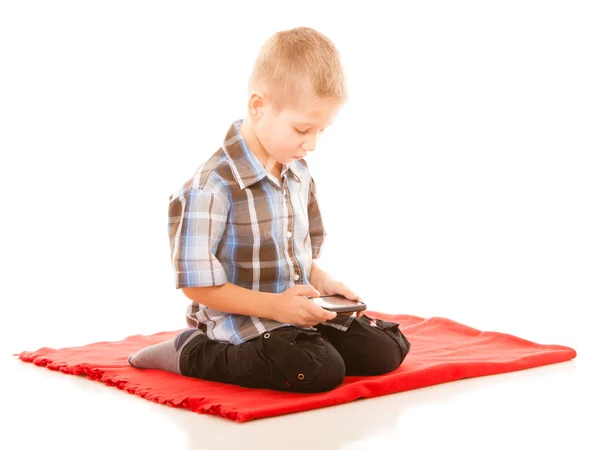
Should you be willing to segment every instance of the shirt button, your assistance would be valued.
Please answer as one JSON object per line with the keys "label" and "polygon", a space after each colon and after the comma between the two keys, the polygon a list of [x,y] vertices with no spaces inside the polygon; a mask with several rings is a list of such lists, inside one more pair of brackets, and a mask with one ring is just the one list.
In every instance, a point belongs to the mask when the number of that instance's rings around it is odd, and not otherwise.
{"label": "shirt button", "polygon": [[292,232],[290,231],[289,230],[287,234],[288,238],[291,238],[292,236]]}
{"label": "shirt button", "polygon": [[301,277],[296,273],[294,276],[294,279],[297,280]]}

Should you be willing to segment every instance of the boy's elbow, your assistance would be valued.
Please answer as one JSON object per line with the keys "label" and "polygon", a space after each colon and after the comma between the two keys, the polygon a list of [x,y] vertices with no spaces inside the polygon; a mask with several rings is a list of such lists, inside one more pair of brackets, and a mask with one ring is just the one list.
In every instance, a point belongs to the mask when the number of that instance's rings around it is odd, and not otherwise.
{"label": "boy's elbow", "polygon": [[210,301],[209,301],[211,293],[215,290],[220,288],[224,285],[220,285],[216,286],[212,286],[190,287],[182,287],[181,289],[184,295],[191,300],[209,306]]}
{"label": "boy's elbow", "polygon": [[193,297],[195,292],[198,288],[192,287],[184,287],[180,289],[186,297],[190,299],[194,299],[191,297]]}

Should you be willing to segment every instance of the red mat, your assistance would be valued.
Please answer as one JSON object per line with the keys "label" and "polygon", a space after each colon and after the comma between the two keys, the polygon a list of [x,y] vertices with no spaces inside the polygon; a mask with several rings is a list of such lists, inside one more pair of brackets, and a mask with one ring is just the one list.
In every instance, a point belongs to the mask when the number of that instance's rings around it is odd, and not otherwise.
{"label": "red mat", "polygon": [[400,367],[392,373],[374,377],[346,377],[342,385],[330,392],[314,394],[298,394],[266,390],[244,388],[232,385],[195,379],[159,370],[131,368],[127,362],[128,355],[146,346],[174,337],[181,331],[163,332],[149,336],[135,335],[118,342],[99,342],[80,347],[58,349],[42,348],[33,352],[23,352],[18,355],[21,360],[69,374],[82,375],[156,402],[189,409],[194,412],[218,415],[240,422],[350,402],[356,399],[374,397],[461,379],[519,370],[570,360],[576,357],[575,349],[558,345],[542,345],[507,334],[487,331],[483,332],[448,319],[439,317],[423,318],[410,315],[391,315],[370,311],[369,316],[397,322],[411,344],[410,352]]}

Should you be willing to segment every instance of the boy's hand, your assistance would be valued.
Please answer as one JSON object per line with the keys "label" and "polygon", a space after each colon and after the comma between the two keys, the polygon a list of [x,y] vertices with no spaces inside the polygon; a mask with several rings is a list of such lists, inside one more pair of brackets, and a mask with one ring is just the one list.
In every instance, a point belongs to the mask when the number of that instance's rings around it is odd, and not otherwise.
{"label": "boy's hand", "polygon": [[321,294],[311,285],[296,285],[277,295],[275,302],[275,313],[273,319],[279,322],[296,325],[302,327],[310,327],[334,318],[338,315],[335,312],[329,311],[322,308],[307,297],[317,297]]}
{"label": "boy's hand", "polygon": [[[332,295],[336,294],[341,295],[351,300],[360,301],[359,296],[355,293],[346,285],[340,281],[335,280],[331,277],[327,277],[323,284],[321,295]],[[360,317],[365,314],[365,310],[361,311],[358,311],[356,317]],[[339,313],[342,315],[352,315],[353,311],[348,313]]]}

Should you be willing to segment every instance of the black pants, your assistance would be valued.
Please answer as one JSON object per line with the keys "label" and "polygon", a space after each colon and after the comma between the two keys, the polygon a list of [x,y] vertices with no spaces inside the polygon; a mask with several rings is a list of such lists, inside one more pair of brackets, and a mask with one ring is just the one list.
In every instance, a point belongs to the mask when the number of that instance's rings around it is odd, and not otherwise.
{"label": "black pants", "polygon": [[366,376],[383,374],[395,370],[406,357],[410,349],[410,343],[402,333],[397,323],[374,319],[365,315],[354,319],[346,332],[318,324],[316,332],[292,326],[280,328],[238,345],[211,340],[204,335],[195,336],[183,349],[180,360],[180,368],[183,375],[212,381],[216,381],[254,388],[266,388],[296,392],[322,392],[332,389],[341,384],[345,375],[357,375]]}

